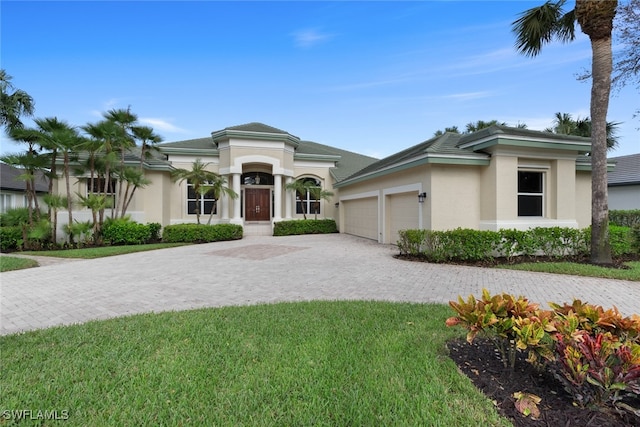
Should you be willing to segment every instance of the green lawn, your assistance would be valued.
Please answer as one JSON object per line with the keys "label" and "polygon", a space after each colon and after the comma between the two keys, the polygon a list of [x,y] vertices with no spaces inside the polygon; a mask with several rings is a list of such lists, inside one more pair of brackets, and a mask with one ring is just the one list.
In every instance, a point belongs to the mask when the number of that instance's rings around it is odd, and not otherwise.
{"label": "green lawn", "polygon": [[38,263],[36,261],[29,259],[2,255],[0,258],[0,272],[16,270],[34,267],[38,267]]}
{"label": "green lawn", "polygon": [[242,307],[230,307],[158,314],[148,314],[0,337],[2,409],[20,409],[68,411],[67,426],[147,425],[290,426],[312,425],[317,426],[509,426],[510,422],[498,416],[493,404],[478,391],[447,356],[445,342],[463,331],[446,328],[444,322],[452,311],[445,305],[405,304],[374,302],[306,302]]}
{"label": "green lawn", "polygon": [[627,269],[606,268],[593,265],[567,262],[526,263],[500,266],[500,268],[541,272],[560,274],[566,274],[582,276],[596,277],[636,281],[640,281],[640,261],[624,263],[631,268]]}
{"label": "green lawn", "polygon": [[29,255],[46,256],[64,258],[74,258],[91,259],[124,254],[161,249],[180,246],[184,246],[186,243],[156,243],[154,244],[133,245],[119,246],[115,246],[93,247],[77,249],[42,251],[25,251],[20,253]]}

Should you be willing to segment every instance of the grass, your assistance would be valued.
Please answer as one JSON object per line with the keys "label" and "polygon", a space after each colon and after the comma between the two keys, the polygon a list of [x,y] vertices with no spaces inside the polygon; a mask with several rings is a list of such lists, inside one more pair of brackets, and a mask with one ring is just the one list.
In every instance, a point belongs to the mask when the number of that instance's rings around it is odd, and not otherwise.
{"label": "grass", "polygon": [[493,404],[479,392],[446,355],[445,342],[463,332],[444,327],[444,320],[452,313],[446,305],[354,302],[312,302],[221,308],[157,314],[148,314],[0,337],[2,410],[24,409],[68,411],[67,426],[156,425],[278,426],[282,425],[349,426],[391,425],[398,426],[428,425],[433,426],[509,426],[510,422],[498,416]]}
{"label": "grass", "polygon": [[3,255],[0,258],[0,272],[10,271],[15,270],[37,267],[38,263],[34,260],[24,258],[14,257]]}
{"label": "grass", "polygon": [[526,263],[500,266],[500,268],[560,274],[565,274],[583,276],[625,280],[636,281],[640,281],[640,261],[633,261],[625,263],[630,269],[607,268],[588,264],[563,262]]}
{"label": "grass", "polygon": [[42,251],[25,251],[20,253],[31,255],[65,258],[72,258],[91,259],[117,255],[168,248],[180,246],[184,246],[186,243],[157,243],[153,244],[115,246],[93,247],[77,249]]}

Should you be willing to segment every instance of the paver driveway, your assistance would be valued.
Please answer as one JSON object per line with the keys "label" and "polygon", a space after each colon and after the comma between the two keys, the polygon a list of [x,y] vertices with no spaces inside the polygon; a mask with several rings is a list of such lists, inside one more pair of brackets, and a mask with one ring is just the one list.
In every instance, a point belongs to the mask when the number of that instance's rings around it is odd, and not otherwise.
{"label": "paver driveway", "polygon": [[138,313],[233,305],[240,305],[286,301],[352,299],[446,303],[460,295],[479,295],[483,287],[493,293],[506,292],[525,296],[535,302],[569,302],[574,298],[607,307],[616,305],[624,315],[640,313],[640,283],[636,282],[555,275],[550,274],[409,262],[392,258],[398,250],[394,247],[343,234],[279,237],[249,237],[242,240],[189,246],[98,259],[52,264],[30,269],[1,273],[0,278],[0,334],[10,334],[22,331]]}

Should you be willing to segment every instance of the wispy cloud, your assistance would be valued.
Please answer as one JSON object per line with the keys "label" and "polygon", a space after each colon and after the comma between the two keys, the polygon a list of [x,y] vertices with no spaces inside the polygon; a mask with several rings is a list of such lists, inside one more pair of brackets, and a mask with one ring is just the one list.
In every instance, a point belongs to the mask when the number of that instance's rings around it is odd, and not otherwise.
{"label": "wispy cloud", "polygon": [[168,121],[163,119],[157,118],[140,118],[138,120],[141,124],[148,125],[152,127],[157,130],[168,132],[177,133],[188,133],[188,131],[174,125]]}
{"label": "wispy cloud", "polygon": [[324,42],[334,37],[332,34],[320,32],[319,30],[315,29],[304,29],[292,33],[294,40],[295,46],[303,48],[309,48]]}
{"label": "wispy cloud", "polygon": [[467,101],[475,99],[485,98],[493,96],[493,93],[489,91],[479,91],[477,92],[471,92],[451,94],[443,96],[443,98],[456,100],[463,101]]}

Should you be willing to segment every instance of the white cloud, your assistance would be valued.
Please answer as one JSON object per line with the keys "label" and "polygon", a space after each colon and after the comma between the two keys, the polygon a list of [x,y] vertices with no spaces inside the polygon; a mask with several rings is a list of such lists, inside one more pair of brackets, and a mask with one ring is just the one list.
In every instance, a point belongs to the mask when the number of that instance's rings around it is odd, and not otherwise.
{"label": "white cloud", "polygon": [[486,98],[492,96],[492,92],[486,91],[479,91],[477,92],[472,92],[452,94],[443,96],[443,98],[458,100],[463,101],[467,101],[475,99]]}
{"label": "white cloud", "polygon": [[297,31],[292,34],[295,42],[296,46],[304,48],[309,48],[328,40],[334,36],[327,33],[323,33],[315,29],[305,29]]}
{"label": "white cloud", "polygon": [[178,127],[166,120],[157,118],[139,118],[139,123],[150,126],[154,128],[154,130],[158,130],[167,132],[178,133],[188,133],[188,131],[184,129]]}

